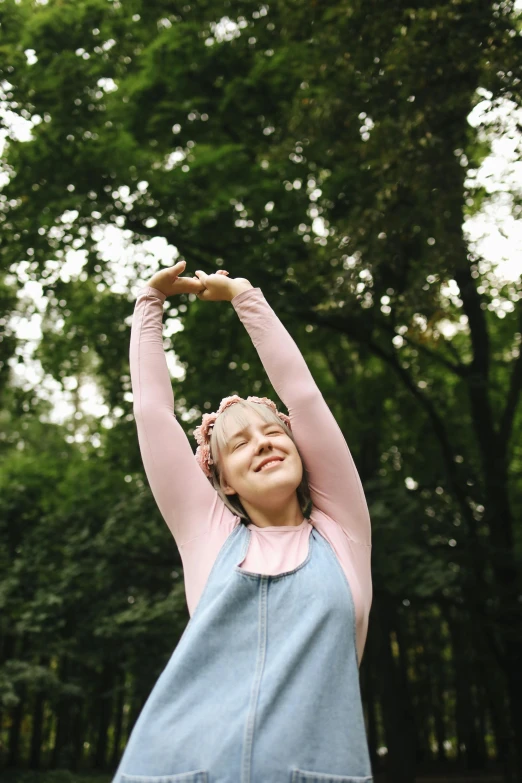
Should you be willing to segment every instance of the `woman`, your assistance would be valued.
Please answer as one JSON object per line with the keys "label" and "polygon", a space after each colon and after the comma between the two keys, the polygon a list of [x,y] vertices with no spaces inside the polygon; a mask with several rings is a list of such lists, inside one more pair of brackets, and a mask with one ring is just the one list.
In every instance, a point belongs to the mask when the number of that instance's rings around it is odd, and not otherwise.
{"label": "woman", "polygon": [[[135,724],[113,783],[342,783],[372,780],[358,676],[372,595],[370,566],[371,548],[370,520],[361,484],[345,440],[293,339],[257,288],[244,278],[230,279],[226,271],[180,278],[186,262],[158,272],[139,292],[132,323],[130,361],[135,417],[143,462],[154,497],[181,553],[190,621]],[[174,412],[174,399],[163,348],[162,329],[163,303],[168,295],[193,292],[202,301],[230,301],[249,334],[273,386],[290,413],[286,416],[267,398],[225,397],[216,413],[205,414],[195,434],[199,445],[195,456]],[[303,514],[312,500],[309,519]]]}

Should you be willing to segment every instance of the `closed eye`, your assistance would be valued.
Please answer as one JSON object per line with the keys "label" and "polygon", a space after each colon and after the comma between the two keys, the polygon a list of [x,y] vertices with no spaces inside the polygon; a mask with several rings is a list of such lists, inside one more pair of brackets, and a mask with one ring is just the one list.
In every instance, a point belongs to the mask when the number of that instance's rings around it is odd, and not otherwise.
{"label": "closed eye", "polygon": [[[284,434],[284,433],[278,430],[279,431],[273,431],[267,434],[272,435],[280,435]],[[233,450],[235,451],[239,446],[245,445],[246,442],[244,441],[237,443]]]}

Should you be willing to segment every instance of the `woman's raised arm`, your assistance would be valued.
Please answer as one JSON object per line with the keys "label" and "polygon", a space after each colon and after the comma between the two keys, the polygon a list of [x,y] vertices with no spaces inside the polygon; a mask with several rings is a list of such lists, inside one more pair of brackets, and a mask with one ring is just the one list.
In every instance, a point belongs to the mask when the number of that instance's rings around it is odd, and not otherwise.
{"label": "woman's raised arm", "polygon": [[191,446],[174,413],[174,397],[163,345],[163,304],[168,294],[202,291],[203,286],[195,279],[177,277],[184,267],[183,262],[161,271],[139,290],[132,321],[130,348],[130,369],[133,398],[133,407],[142,459],[147,478],[158,507],[173,535],[178,547],[206,532],[216,503],[224,505],[196,462]]}
{"label": "woman's raised arm", "polygon": [[306,468],[312,502],[315,507],[337,523],[349,539],[358,544],[371,545],[371,527],[367,504],[357,470],[345,439],[334,417],[322,395],[296,343],[265,298],[260,288],[240,292],[230,301],[250,336],[271,383],[276,392],[288,409],[293,434]]}

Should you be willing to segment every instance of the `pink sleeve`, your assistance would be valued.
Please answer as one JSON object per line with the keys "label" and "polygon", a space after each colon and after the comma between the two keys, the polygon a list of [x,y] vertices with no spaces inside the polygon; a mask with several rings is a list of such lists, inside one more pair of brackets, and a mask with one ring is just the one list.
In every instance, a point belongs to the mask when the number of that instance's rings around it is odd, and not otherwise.
{"label": "pink sleeve", "polygon": [[307,472],[312,502],[316,508],[336,522],[353,542],[366,545],[371,545],[371,529],[368,509],[359,476],[343,434],[317,386],[297,345],[264,297],[259,287],[242,292],[232,299],[232,304],[251,338],[272,386],[288,410],[293,434]]}
{"label": "pink sleeve", "polygon": [[197,463],[190,444],[174,413],[174,398],[163,345],[163,304],[166,296],[154,287],[144,286],[138,294],[132,321],[130,348],[130,368],[133,397],[133,409],[143,464],[153,494],[160,511],[179,547],[209,531],[213,520],[222,519],[225,510],[232,520],[233,515],[225,506]]}

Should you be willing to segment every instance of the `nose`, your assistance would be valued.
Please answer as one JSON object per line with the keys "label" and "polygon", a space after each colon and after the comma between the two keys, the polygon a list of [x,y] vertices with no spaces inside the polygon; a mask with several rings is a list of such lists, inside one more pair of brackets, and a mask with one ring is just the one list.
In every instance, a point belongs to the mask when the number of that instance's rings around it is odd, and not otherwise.
{"label": "nose", "polygon": [[271,438],[269,434],[263,432],[259,432],[257,436],[257,440],[255,444],[254,454],[259,455],[265,452],[271,453],[269,452],[273,450],[273,444]]}
{"label": "nose", "polygon": [[266,435],[261,435],[258,442],[256,449],[255,448],[256,453],[258,453],[264,449],[271,446],[271,442],[269,437]]}

